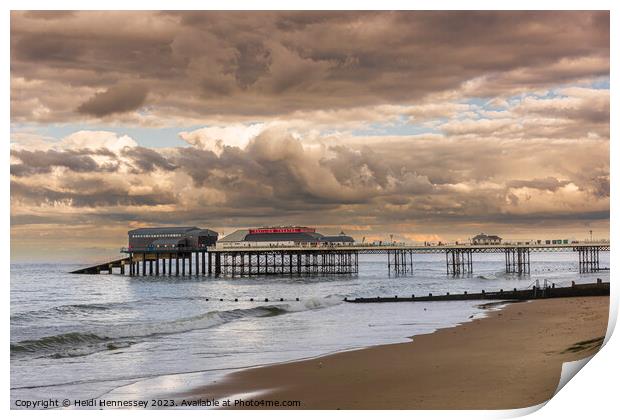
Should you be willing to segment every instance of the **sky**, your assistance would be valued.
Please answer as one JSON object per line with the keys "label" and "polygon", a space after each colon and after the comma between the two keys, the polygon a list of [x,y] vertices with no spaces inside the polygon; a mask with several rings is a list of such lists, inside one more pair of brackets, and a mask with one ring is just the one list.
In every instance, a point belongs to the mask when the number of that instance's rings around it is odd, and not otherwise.
{"label": "sky", "polygon": [[310,225],[325,233],[346,232],[358,240],[464,241],[479,233],[496,234],[507,239],[584,238],[608,238],[610,197],[609,112],[609,12],[416,11],[402,12],[212,12],[15,11],[11,13],[11,260],[92,260],[115,254],[126,242],[126,231],[140,226],[195,225],[227,234],[238,228],[272,225]]}

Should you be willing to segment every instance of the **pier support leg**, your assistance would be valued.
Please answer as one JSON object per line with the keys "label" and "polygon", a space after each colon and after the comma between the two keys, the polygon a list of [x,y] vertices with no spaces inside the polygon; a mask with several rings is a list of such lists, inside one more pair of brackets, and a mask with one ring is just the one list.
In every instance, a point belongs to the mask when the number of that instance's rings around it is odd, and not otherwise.
{"label": "pier support leg", "polygon": [[521,275],[530,273],[530,252],[529,248],[506,248],[504,252],[505,252],[505,257],[506,273],[515,273]]}
{"label": "pier support leg", "polygon": [[145,276],[146,274],[146,254],[143,254],[142,257],[143,257],[142,262],[142,275]]}
{"label": "pier support leg", "polygon": [[261,275],[261,260],[262,252],[261,254],[260,252],[256,254],[257,262],[257,274]]}
{"label": "pier support leg", "polygon": [[220,252],[216,252],[215,255],[215,275],[219,276],[221,273],[221,254]]}
{"label": "pier support leg", "polygon": [[596,272],[600,270],[600,251],[599,247],[593,246],[582,246],[573,248],[578,252],[579,260],[579,272],[582,273]]}
{"label": "pier support leg", "polygon": [[456,275],[472,273],[473,271],[473,254],[471,250],[459,248],[446,250],[446,270],[448,275],[456,276]]}
{"label": "pier support leg", "polygon": [[290,251],[288,254],[288,258],[289,266],[288,274],[291,275],[293,274],[293,255]]}
{"label": "pier support leg", "polygon": [[205,256],[205,251],[203,251],[201,252],[202,266],[202,275],[205,275],[206,273]]}

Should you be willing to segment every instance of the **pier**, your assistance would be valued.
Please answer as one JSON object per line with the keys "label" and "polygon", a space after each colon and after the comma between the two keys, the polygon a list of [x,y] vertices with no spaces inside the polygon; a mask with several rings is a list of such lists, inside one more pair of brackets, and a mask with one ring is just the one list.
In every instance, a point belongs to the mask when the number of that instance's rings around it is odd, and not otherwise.
{"label": "pier", "polygon": [[505,254],[505,272],[524,276],[530,273],[530,254],[541,252],[575,252],[579,273],[586,273],[609,269],[600,265],[600,252],[610,251],[610,244],[605,242],[590,243],[518,245],[510,244],[482,245],[458,244],[435,246],[401,245],[373,245],[357,244],[318,246],[233,246],[223,247],[215,246],[181,247],[175,249],[157,248],[122,248],[121,252],[127,256],[112,261],[94,265],[73,271],[78,274],[112,273],[114,268],[118,268],[119,273],[132,276],[161,275],[173,276],[214,275],[244,276],[251,275],[355,274],[359,272],[359,254],[381,254],[387,256],[387,269],[389,273],[400,274],[411,273],[415,266],[415,254],[445,254],[446,276],[456,276],[474,273],[475,266],[475,254],[488,253]]}

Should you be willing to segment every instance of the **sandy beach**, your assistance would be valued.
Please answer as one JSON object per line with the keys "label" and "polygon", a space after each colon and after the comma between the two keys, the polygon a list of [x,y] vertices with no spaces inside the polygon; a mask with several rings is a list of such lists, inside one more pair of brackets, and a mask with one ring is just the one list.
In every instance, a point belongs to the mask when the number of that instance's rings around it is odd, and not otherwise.
{"label": "sandy beach", "polygon": [[230,374],[223,380],[192,392],[192,397],[206,399],[258,392],[251,398],[269,400],[300,400],[302,409],[504,409],[521,408],[538,404],[551,398],[559,382],[562,363],[581,359],[596,353],[602,342],[607,328],[609,297],[587,297],[542,300],[509,304],[500,311],[490,312],[487,317],[425,335],[417,336],[409,343],[385,345],[340,353],[314,359],[244,370]]}

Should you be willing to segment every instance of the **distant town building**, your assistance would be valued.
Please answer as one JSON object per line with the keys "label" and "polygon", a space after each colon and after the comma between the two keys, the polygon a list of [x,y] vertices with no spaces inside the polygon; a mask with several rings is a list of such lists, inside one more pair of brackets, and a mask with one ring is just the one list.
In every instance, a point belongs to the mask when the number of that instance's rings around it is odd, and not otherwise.
{"label": "distant town building", "polygon": [[501,244],[502,240],[502,238],[498,236],[494,235],[487,235],[483,233],[481,233],[472,238],[472,243],[475,245],[494,245]]}
{"label": "distant town building", "polygon": [[312,245],[316,246],[323,245],[345,245],[354,243],[354,239],[341,231],[339,235],[326,235],[316,232],[315,228],[296,226],[281,226],[279,227],[266,227],[238,230],[220,239],[217,244],[218,247],[233,247],[242,246],[246,247],[259,246],[283,246]]}

